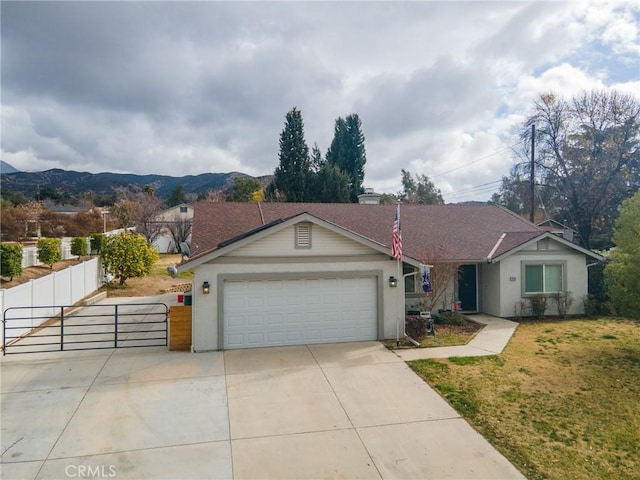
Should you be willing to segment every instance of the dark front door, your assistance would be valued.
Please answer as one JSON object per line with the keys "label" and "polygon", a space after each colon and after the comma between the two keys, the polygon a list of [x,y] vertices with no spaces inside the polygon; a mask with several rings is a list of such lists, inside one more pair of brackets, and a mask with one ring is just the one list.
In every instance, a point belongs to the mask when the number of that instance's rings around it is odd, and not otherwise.
{"label": "dark front door", "polygon": [[458,299],[461,303],[461,307],[462,311],[475,312],[478,310],[477,303],[477,266],[474,264],[469,264],[460,266],[458,282]]}

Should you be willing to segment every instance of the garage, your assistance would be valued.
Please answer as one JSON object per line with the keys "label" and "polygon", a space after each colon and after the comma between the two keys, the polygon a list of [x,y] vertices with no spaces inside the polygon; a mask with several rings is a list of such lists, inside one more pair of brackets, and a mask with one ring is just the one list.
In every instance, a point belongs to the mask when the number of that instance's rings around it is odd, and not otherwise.
{"label": "garage", "polygon": [[377,322],[377,285],[375,276],[351,278],[295,278],[264,280],[225,281],[223,288],[223,348],[228,349],[373,340],[378,339]]}

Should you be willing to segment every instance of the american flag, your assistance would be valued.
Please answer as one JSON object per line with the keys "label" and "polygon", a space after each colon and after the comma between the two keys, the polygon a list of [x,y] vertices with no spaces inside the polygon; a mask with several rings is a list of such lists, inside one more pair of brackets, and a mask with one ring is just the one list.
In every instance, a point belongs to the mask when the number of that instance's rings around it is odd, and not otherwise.
{"label": "american flag", "polygon": [[393,226],[391,251],[393,257],[402,262],[402,239],[400,217],[400,206],[398,205],[394,222]]}

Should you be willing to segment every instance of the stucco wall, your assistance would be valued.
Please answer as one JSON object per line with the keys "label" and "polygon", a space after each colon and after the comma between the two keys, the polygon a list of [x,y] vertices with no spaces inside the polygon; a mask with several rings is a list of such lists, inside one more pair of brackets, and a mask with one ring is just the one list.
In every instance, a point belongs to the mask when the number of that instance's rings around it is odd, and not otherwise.
{"label": "stucco wall", "polygon": [[478,266],[479,270],[480,300],[480,311],[492,315],[501,316],[501,306],[500,301],[502,288],[501,279],[501,266],[498,262],[497,264],[482,264]]}
{"label": "stucco wall", "polygon": [[[237,249],[226,256],[219,257],[194,269],[193,310],[193,347],[195,351],[216,350],[220,348],[219,334],[222,317],[222,283],[224,279],[291,278],[322,275],[361,276],[372,276],[377,277],[379,338],[395,338],[397,321],[402,289],[388,287],[388,277],[397,276],[396,263],[390,257],[360,243],[344,237],[317,225],[313,225],[312,249],[296,249],[294,239],[295,230],[292,226]],[[210,294],[202,294],[202,285],[206,280],[210,285]]]}
{"label": "stucco wall", "polygon": [[[522,290],[523,286],[522,269],[522,263],[530,261],[559,262],[566,261],[565,279],[566,283],[566,291],[572,292],[573,298],[573,303],[568,314],[584,314],[583,298],[587,293],[587,281],[588,281],[585,255],[551,240],[549,244],[549,249],[545,251],[537,251],[535,243],[532,247],[523,250],[500,261],[500,316],[513,317],[515,304],[523,299]],[[549,299],[547,303],[547,315],[557,314],[557,309],[555,303]]]}
{"label": "stucco wall", "polygon": [[318,225],[311,225],[311,248],[295,248],[295,227],[287,228],[266,237],[261,240],[239,248],[229,253],[227,257],[257,256],[262,257],[285,256],[306,257],[310,256],[361,255],[371,254],[373,250],[365,245],[361,244]]}

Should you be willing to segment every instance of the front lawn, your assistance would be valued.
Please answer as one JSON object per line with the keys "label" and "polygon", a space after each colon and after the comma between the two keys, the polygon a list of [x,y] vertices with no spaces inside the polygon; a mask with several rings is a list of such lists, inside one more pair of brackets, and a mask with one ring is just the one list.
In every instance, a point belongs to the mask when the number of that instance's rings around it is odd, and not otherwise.
{"label": "front lawn", "polygon": [[620,319],[600,319],[526,323],[520,325],[505,351],[499,356],[410,361],[410,366],[442,395],[484,436],[530,479],[637,479],[640,475],[640,322]]}

